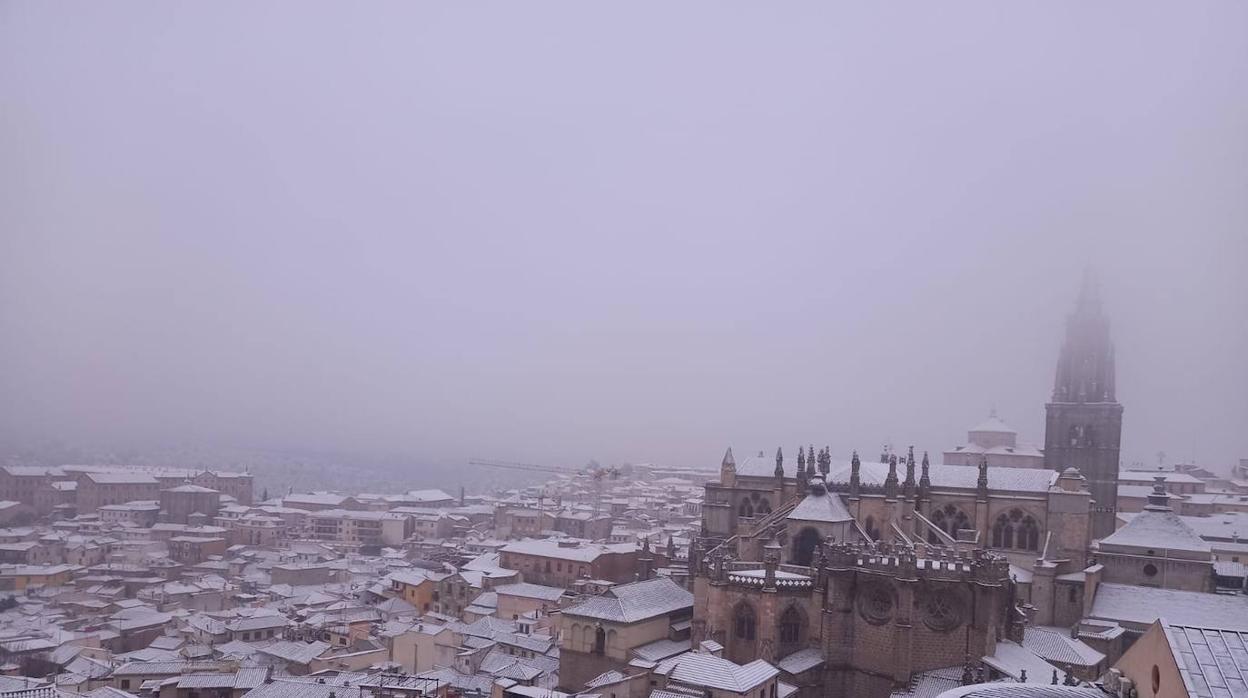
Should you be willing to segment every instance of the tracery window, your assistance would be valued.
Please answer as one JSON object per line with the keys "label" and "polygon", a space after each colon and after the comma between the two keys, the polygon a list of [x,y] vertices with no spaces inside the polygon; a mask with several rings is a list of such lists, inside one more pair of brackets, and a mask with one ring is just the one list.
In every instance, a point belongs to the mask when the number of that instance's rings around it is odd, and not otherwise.
{"label": "tracery window", "polygon": [[998,516],[992,528],[992,547],[999,548],[1035,551],[1039,549],[1039,527],[1035,518],[1017,509],[1013,509]]}
{"label": "tracery window", "polygon": [[[948,504],[934,511],[931,518],[932,523],[946,533],[952,538],[957,539],[959,530],[973,528],[968,515],[953,504]],[[940,544],[943,540],[934,532],[928,531],[928,542],[934,544]]]}

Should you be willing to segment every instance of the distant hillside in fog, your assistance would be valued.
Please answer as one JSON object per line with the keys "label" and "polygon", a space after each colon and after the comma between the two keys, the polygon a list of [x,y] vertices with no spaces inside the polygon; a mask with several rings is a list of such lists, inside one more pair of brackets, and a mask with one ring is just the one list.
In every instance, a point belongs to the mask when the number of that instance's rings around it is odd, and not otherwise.
{"label": "distant hillside in fog", "polygon": [[17,447],[10,445],[0,450],[0,463],[17,465],[126,464],[249,471],[255,475],[255,489],[257,498],[267,489],[271,497],[289,491],[327,490],[390,493],[412,489],[439,488],[457,496],[462,485],[468,493],[482,493],[497,488],[512,488],[541,483],[550,478],[546,474],[470,466],[457,462],[430,462],[403,456],[362,456],[354,454],[277,451],[254,449],[215,449],[192,447],[167,447],[152,449],[105,449],[59,443],[42,443],[38,445]]}

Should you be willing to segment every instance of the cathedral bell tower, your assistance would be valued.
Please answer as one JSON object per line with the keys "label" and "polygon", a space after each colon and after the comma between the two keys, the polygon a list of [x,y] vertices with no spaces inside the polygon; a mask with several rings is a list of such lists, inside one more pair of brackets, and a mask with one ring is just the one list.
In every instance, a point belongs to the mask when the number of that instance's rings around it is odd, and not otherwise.
{"label": "cathedral bell tower", "polygon": [[1109,334],[1109,323],[1103,312],[1095,279],[1086,274],[1075,310],[1068,316],[1065,340],[1059,356],[1052,399],[1046,406],[1045,467],[1060,472],[1073,465],[1086,478],[1093,499],[1092,536],[1101,539],[1114,531],[1119,467],[1121,429],[1123,408],[1115,398],[1114,350]]}

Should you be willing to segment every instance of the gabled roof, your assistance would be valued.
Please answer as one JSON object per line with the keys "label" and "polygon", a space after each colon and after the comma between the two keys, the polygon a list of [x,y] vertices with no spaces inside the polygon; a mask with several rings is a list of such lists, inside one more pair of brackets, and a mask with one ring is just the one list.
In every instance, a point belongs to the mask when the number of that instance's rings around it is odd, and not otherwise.
{"label": "gabled roof", "polygon": [[694,596],[667,577],[660,577],[654,579],[616,586],[599,596],[590,598],[563,611],[564,615],[570,615],[626,623],[631,623],[685,609],[692,609]]}
{"label": "gabled roof", "polygon": [[307,664],[331,648],[328,643],[320,641],[310,643],[291,641],[279,641],[258,649],[261,653],[298,664]]}
{"label": "gabled roof", "polygon": [[657,666],[654,672],[667,676],[669,680],[689,685],[724,690],[736,693],[747,693],[765,682],[778,675],[779,670],[765,661],[760,659],[744,665],[739,665],[726,659],[702,652],[689,652],[664,661]]}
{"label": "gabled roof", "polygon": [[494,590],[495,594],[533,598],[548,601],[558,601],[566,592],[564,588],[527,583],[515,583],[511,584],[495,585]]}
{"label": "gabled roof", "polygon": [[1023,646],[1045,660],[1065,665],[1095,667],[1107,657],[1079,639],[1071,637],[1069,633],[1061,629],[1040,627],[1025,627]]}

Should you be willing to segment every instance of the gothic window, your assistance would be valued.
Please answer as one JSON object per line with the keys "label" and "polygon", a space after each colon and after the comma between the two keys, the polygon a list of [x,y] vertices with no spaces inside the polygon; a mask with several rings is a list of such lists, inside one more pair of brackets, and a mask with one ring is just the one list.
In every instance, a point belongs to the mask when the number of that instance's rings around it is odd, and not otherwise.
{"label": "gothic window", "polygon": [[779,630],[779,640],[782,647],[797,645],[800,641],[802,622],[802,617],[800,612],[795,606],[791,606],[781,615]]}
{"label": "gothic window", "polygon": [[751,641],[755,640],[756,628],[756,616],[751,606],[747,604],[743,603],[738,606],[734,615],[734,634],[736,638],[740,640]]}
{"label": "gothic window", "polygon": [[1008,549],[1035,551],[1039,549],[1039,527],[1037,522],[1032,516],[1024,514],[1020,509],[1013,509],[998,516],[993,526],[992,533],[992,547]]}
{"label": "gothic window", "polygon": [[[937,527],[956,540],[958,536],[958,530],[967,529],[972,527],[968,516],[959,508],[952,504],[948,504],[933,512],[931,520]],[[938,544],[942,542],[939,536],[929,530],[928,539],[929,543]]]}
{"label": "gothic window", "polygon": [[743,500],[739,506],[738,511],[739,517],[744,518],[752,518],[754,514],[753,506],[749,500]]}
{"label": "gothic window", "polygon": [[760,516],[772,513],[771,512],[771,508],[769,503],[767,499],[762,499],[757,506],[757,511]]}
{"label": "gothic window", "polygon": [[1020,547],[1032,551],[1038,551],[1039,547],[1039,528],[1034,518],[1028,516],[1023,519],[1019,539]]}
{"label": "gothic window", "polygon": [[595,632],[594,653],[601,655],[605,653],[606,639],[606,632],[602,627],[598,627]]}

